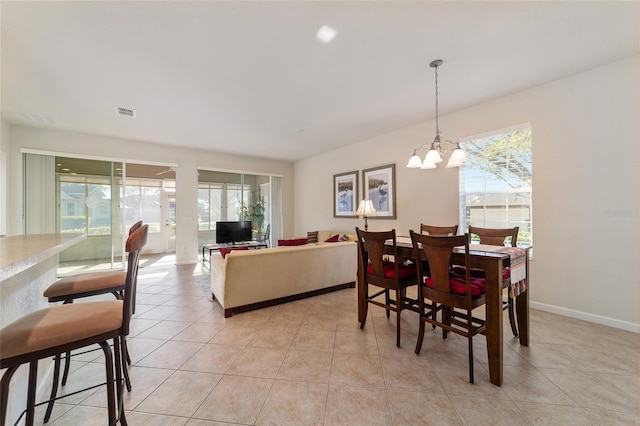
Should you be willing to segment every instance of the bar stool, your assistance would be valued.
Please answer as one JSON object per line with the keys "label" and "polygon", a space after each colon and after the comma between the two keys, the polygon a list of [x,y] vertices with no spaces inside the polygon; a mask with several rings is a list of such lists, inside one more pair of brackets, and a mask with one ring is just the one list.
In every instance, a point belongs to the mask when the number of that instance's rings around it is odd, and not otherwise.
{"label": "bar stool", "polygon": [[[95,272],[82,273],[69,276],[62,278],[47,288],[44,293],[44,297],[47,297],[49,303],[60,302],[64,304],[72,303],[76,299],[98,295],[111,293],[121,301],[125,285],[127,271],[99,271]],[[62,380],[63,387],[67,381],[69,370],[71,353],[67,352],[65,358],[65,365]],[[121,341],[121,346],[123,357],[129,365],[131,363],[124,336]],[[131,385],[127,368],[123,369],[127,390],[131,392]],[[131,234],[142,226],[143,221],[139,221],[130,227],[128,233]],[[59,359],[56,360],[54,377],[59,377]],[[132,313],[135,313],[135,292],[133,298],[133,308]],[[45,417],[45,422],[48,421],[50,414],[49,409]],[[51,398],[55,398],[55,394],[52,394]]]}
{"label": "bar stool", "polygon": [[[31,426],[34,422],[35,398],[38,360],[58,355],[62,353],[96,344],[100,345],[105,355],[105,369],[109,426],[118,422],[127,426],[122,399],[122,365],[120,343],[120,337],[127,334],[132,310],[134,289],[136,282],[140,252],[146,242],[148,226],[144,225],[128,237],[126,249],[129,254],[123,300],[101,301],[56,306],[33,312],[9,324],[0,331],[0,368],[7,369],[0,381],[0,425],[5,426],[10,381],[16,370],[23,364],[29,364],[29,371],[26,416],[26,425]],[[114,348],[113,355],[108,343],[112,338]],[[114,393],[114,367],[115,369],[115,396]]]}

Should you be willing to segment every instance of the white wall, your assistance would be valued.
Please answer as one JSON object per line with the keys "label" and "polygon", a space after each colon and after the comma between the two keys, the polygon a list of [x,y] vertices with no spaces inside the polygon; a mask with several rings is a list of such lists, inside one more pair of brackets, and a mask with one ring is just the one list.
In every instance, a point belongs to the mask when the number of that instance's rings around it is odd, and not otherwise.
{"label": "white wall", "polygon": [[8,168],[8,153],[9,131],[9,126],[2,120],[0,120],[0,235],[5,235],[7,232],[7,202],[6,183],[9,175]]}
{"label": "white wall", "polygon": [[[133,162],[156,162],[177,164],[176,173],[176,207],[177,211],[176,236],[176,262],[180,264],[197,262],[199,250],[197,235],[197,167],[240,171],[259,174],[283,175],[283,193],[284,231],[285,235],[292,235],[293,229],[292,213],[293,209],[293,164],[289,162],[262,159],[189,149],[115,138],[46,129],[8,125],[10,129],[9,136],[9,158],[11,174],[11,184],[7,189],[7,234],[22,234],[22,160],[20,150],[24,148],[61,153],[62,155],[76,154],[125,160]],[[7,141],[3,139],[3,150]]]}
{"label": "white wall", "polygon": [[[639,57],[634,57],[469,108],[440,118],[440,126],[444,137],[451,140],[527,122],[532,124],[533,146],[533,233],[535,253],[531,266],[531,300],[534,307],[638,332],[638,274],[639,112]],[[433,139],[435,123],[429,121],[295,163],[295,234],[302,236],[308,231],[320,229],[353,230],[355,226],[363,227],[362,219],[334,219],[332,212],[332,174],[396,163],[397,220],[369,220],[370,230],[396,229],[401,235],[423,223],[442,225],[458,223],[458,172],[454,169],[418,170],[405,167],[413,149]]]}

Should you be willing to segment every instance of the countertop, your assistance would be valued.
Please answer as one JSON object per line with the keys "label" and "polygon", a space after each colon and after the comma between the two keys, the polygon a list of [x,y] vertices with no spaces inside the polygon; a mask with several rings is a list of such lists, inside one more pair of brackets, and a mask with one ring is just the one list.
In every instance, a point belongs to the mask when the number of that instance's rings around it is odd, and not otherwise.
{"label": "countertop", "polygon": [[17,235],[0,238],[0,281],[3,281],[14,276],[40,262],[57,254],[62,251],[86,238],[86,234],[75,234],[47,234]]}

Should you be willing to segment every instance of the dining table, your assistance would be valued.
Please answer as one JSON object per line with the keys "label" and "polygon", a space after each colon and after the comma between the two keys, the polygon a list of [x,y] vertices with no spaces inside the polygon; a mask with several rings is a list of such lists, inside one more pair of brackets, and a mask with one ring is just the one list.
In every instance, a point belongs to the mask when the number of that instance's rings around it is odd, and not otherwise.
{"label": "dining table", "polygon": [[[467,267],[484,269],[485,273],[486,287],[486,326],[485,333],[487,346],[490,381],[493,385],[502,386],[503,380],[503,268],[511,266],[511,257],[506,247],[470,244],[470,263]],[[515,304],[518,328],[518,336],[520,345],[529,346],[529,291],[525,289],[515,297]],[[362,256],[358,255],[358,273],[357,277],[358,299],[358,321],[362,325],[366,319],[366,296],[362,260]],[[398,258],[416,261],[410,236],[398,236],[396,240]],[[451,263],[457,265],[465,265],[465,252],[464,247],[454,249],[451,258]],[[525,284],[529,285],[529,251],[532,247],[523,247],[526,254],[524,262],[525,274]],[[392,243],[390,240],[385,247],[385,252],[392,253]],[[422,250],[420,261],[427,261]]]}

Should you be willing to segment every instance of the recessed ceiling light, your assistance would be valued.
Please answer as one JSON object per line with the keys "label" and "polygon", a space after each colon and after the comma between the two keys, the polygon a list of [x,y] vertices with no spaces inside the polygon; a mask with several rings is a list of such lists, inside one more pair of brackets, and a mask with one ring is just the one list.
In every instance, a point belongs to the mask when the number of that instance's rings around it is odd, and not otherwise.
{"label": "recessed ceiling light", "polygon": [[334,39],[337,34],[337,30],[329,26],[325,25],[322,25],[316,34],[316,38],[321,41],[325,43],[329,43],[330,42]]}

